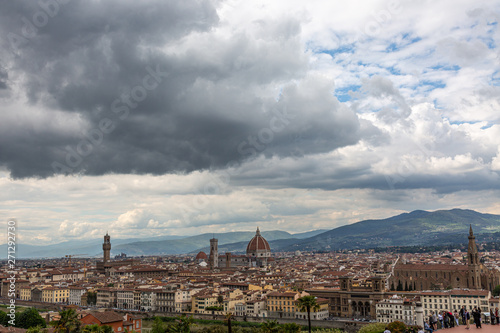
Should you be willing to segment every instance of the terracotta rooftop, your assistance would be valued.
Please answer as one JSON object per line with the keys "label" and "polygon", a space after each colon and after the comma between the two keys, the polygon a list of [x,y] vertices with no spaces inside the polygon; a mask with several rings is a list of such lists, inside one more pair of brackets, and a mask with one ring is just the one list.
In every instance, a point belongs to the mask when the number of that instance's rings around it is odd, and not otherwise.
{"label": "terracotta rooftop", "polygon": [[113,311],[106,311],[104,312],[93,312],[89,314],[96,318],[97,320],[103,324],[121,321],[123,321],[123,317],[119,314]]}

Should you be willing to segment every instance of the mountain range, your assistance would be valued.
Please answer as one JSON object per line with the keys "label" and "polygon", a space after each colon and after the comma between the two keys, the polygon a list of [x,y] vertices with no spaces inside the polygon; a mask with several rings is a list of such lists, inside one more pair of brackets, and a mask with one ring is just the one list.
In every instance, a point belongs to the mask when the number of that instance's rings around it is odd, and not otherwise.
{"label": "mountain range", "polygon": [[[328,251],[346,249],[356,249],[397,246],[410,246],[415,245],[422,246],[466,243],[470,224],[478,240],[496,241],[500,233],[500,215],[484,214],[471,210],[453,209],[430,212],[419,210],[379,220],[366,220],[329,230],[317,230],[305,233],[293,234],[280,230],[262,232],[262,236],[269,242],[273,252],[284,251]],[[255,235],[255,231],[211,234],[204,234],[193,236],[166,236],[143,239],[138,238],[124,239],[112,239],[112,255],[123,252],[130,256],[196,253],[200,251],[208,251],[209,240],[213,237],[218,238],[219,252],[229,252],[240,253],[244,252],[249,240]],[[18,244],[17,253],[17,258],[52,257],[61,257],[67,254],[85,253],[87,257],[102,256],[102,238],[88,241],[74,241],[44,246]],[[4,243],[2,253],[7,253]]]}

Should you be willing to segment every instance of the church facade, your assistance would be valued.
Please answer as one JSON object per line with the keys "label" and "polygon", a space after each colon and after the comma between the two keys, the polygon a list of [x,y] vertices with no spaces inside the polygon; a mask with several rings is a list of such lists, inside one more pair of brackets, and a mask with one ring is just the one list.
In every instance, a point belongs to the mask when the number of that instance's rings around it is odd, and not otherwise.
{"label": "church facade", "polygon": [[492,291],[495,287],[500,284],[500,272],[486,267],[481,263],[472,228],[470,227],[468,239],[467,265],[437,264],[410,264],[398,263],[394,268],[394,272],[390,279],[390,286],[392,290],[430,290],[456,288],[483,289]]}

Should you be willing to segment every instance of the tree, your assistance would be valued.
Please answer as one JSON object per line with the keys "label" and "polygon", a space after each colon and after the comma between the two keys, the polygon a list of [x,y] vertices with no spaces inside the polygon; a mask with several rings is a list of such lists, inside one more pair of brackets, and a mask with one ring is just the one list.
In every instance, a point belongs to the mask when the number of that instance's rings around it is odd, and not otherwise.
{"label": "tree", "polygon": [[113,331],[112,327],[108,325],[104,325],[100,326],[96,324],[91,324],[93,325],[87,325],[82,329],[82,333],[113,333]]}
{"label": "tree", "polygon": [[98,333],[100,332],[100,328],[99,325],[95,324],[90,324],[92,325],[87,325],[82,328],[81,332],[84,333]]}
{"label": "tree", "polygon": [[311,333],[311,321],[310,314],[311,310],[316,311],[320,309],[319,305],[316,301],[316,297],[308,295],[309,296],[304,296],[298,299],[297,301],[297,305],[299,309],[301,312],[305,311],[307,312],[308,322],[308,327],[309,333]]}
{"label": "tree", "polygon": [[59,312],[60,318],[58,321],[54,321],[51,323],[55,328],[57,332],[64,333],[68,333],[77,332],[80,327],[80,322],[78,319],[78,315],[74,309],[69,309],[67,310],[63,310]]}
{"label": "tree", "polygon": [[280,326],[280,333],[300,333],[301,329],[301,326],[295,323],[287,323]]}
{"label": "tree", "polygon": [[112,333],[114,332],[112,327],[108,325],[102,325],[101,327],[100,325],[101,331],[100,333]]}
{"label": "tree", "polygon": [[193,324],[194,320],[192,316],[188,317],[184,314],[182,315],[177,317],[177,322],[170,328],[170,332],[175,333],[190,333],[190,326]]}
{"label": "tree", "polygon": [[18,319],[16,321],[16,326],[18,327],[27,329],[32,327],[41,326],[42,328],[46,327],[46,324],[44,319],[43,319],[35,308],[31,307],[26,309],[20,314]]}
{"label": "tree", "polygon": [[261,324],[260,329],[263,333],[278,333],[280,328],[277,321],[275,320],[268,320]]}
{"label": "tree", "polygon": [[8,316],[7,318],[7,313],[3,311],[0,311],[0,325],[5,326],[3,327],[7,327],[8,326],[8,322],[10,318]]}
{"label": "tree", "polygon": [[87,304],[90,305],[95,305],[96,303],[97,297],[97,293],[95,292],[89,292],[91,291],[87,292]]}
{"label": "tree", "polygon": [[166,331],[166,326],[164,322],[158,317],[155,317],[154,322],[151,329],[151,333],[165,333]]}
{"label": "tree", "polygon": [[500,285],[497,285],[493,290],[492,294],[494,295],[492,296],[500,296]]}
{"label": "tree", "polygon": [[36,327],[31,327],[28,329],[27,329],[26,333],[47,333],[48,331],[48,329],[41,326],[34,326]]}
{"label": "tree", "polygon": [[223,295],[219,295],[217,298],[217,302],[221,305],[223,304],[224,300],[224,299]]}

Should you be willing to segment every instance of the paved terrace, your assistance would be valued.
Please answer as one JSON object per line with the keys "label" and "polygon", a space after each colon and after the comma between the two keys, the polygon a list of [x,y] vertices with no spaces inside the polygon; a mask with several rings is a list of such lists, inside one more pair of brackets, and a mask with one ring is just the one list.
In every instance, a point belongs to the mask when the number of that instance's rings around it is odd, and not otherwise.
{"label": "paved terrace", "polygon": [[482,328],[476,328],[475,324],[470,324],[470,329],[466,329],[466,325],[455,326],[454,328],[442,329],[441,329],[436,332],[441,333],[500,333],[500,325],[494,325],[486,324],[482,323]]}

